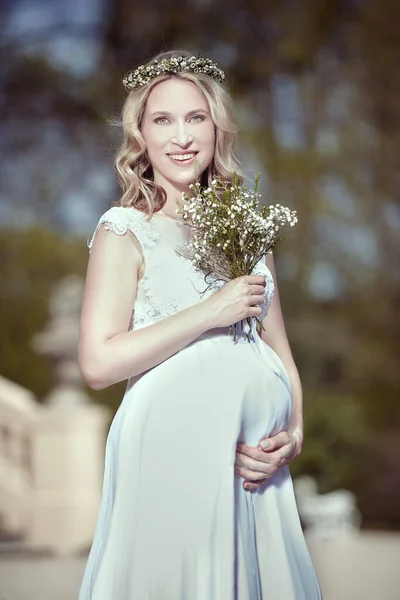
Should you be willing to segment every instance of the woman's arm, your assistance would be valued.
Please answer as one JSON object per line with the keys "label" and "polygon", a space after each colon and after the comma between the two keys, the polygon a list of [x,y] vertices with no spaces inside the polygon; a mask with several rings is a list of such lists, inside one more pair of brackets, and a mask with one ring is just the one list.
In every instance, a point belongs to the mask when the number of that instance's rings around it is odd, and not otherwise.
{"label": "woman's arm", "polygon": [[266,263],[270,270],[274,280],[275,288],[273,300],[267,315],[263,320],[262,338],[280,357],[288,373],[291,382],[293,401],[292,413],[288,429],[268,438],[264,438],[259,442],[259,446],[255,448],[241,443],[237,444],[235,463],[235,472],[244,479],[243,488],[249,491],[255,491],[280,468],[287,465],[294,458],[300,454],[303,441],[302,389],[299,374],[293,359],[286,332],[281,308],[273,255],[268,253]]}
{"label": "woman's arm", "polygon": [[301,445],[303,437],[303,410],[302,387],[298,371],[293,358],[286,332],[281,306],[273,254],[267,254],[266,263],[272,274],[274,281],[275,289],[273,299],[267,315],[262,321],[264,329],[261,334],[262,339],[276,352],[284,364],[290,378],[293,398],[292,413],[288,431],[298,437]]}
{"label": "woman's arm", "polygon": [[124,235],[118,235],[107,231],[103,224],[97,232],[88,264],[81,316],[78,355],[80,369],[85,380],[94,389],[102,389],[154,367],[180,350],[212,326],[209,308],[202,302],[148,327],[135,331],[129,331],[130,320],[137,292],[137,285],[143,261],[142,250],[135,236],[129,231]]}
{"label": "woman's arm", "polygon": [[[259,275],[251,275],[239,277],[227,283],[204,300],[154,324],[135,331],[128,331],[143,262],[143,253],[139,241],[120,213],[114,212],[113,219],[114,231],[121,234],[110,233],[103,225],[96,227],[96,237],[91,241],[92,251],[88,266],[82,307],[78,356],[79,364],[83,377],[92,388],[101,389],[150,369],[167,359],[182,349],[206,331],[219,327],[226,327],[243,319],[260,314],[264,296],[265,278]],[[109,223],[103,216],[99,223]]]}

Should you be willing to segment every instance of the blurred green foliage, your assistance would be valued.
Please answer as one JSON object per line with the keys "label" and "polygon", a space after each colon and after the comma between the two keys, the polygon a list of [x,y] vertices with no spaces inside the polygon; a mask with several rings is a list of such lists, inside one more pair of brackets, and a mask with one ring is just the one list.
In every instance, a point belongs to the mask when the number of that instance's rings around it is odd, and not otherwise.
{"label": "blurred green foliage", "polygon": [[305,430],[305,442],[301,456],[301,460],[294,462],[291,471],[294,476],[298,473],[306,473],[316,478],[321,493],[343,487],[356,490],[368,474],[369,470],[368,449],[368,429],[365,424],[361,402],[355,398],[340,394],[327,392],[307,397],[304,410]]}
{"label": "blurred green foliage", "polygon": [[[85,240],[40,227],[34,227],[18,231],[0,230],[0,259],[2,266],[2,278],[0,292],[0,310],[2,324],[0,342],[0,354],[1,374],[32,391],[41,403],[53,386],[51,361],[35,353],[32,346],[33,336],[43,329],[49,318],[49,301],[52,289],[59,280],[66,275],[72,273],[85,277],[88,254]],[[125,384],[121,383],[96,393],[87,387],[88,394],[94,396],[97,402],[108,405],[115,412],[122,398]]]}

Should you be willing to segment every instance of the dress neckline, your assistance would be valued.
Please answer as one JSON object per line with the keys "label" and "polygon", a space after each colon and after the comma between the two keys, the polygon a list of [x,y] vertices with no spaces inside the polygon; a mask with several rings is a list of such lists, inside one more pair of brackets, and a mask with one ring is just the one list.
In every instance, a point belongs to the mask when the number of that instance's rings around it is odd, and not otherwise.
{"label": "dress neckline", "polygon": [[182,221],[163,214],[159,214],[159,211],[153,213],[150,219],[148,219],[148,215],[134,207],[130,207],[136,212],[140,213],[141,217],[146,224],[152,231],[166,240],[168,240],[168,243],[174,247],[185,247],[191,236],[192,227],[186,224]]}
{"label": "dress neckline", "polygon": [[172,221],[178,222],[179,223],[183,223],[182,219],[180,219],[172,217],[171,216],[164,213],[160,210],[153,213],[153,216],[160,216]]}

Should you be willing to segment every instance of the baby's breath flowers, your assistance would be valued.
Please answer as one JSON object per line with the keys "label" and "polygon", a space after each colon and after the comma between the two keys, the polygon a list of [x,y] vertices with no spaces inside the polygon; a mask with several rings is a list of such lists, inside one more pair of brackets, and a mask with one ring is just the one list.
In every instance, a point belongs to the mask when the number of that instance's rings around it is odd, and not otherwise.
{"label": "baby's breath flowers", "polygon": [[223,83],[225,79],[225,73],[211,59],[193,56],[189,57],[178,56],[167,59],[160,60],[154,60],[150,63],[141,65],[136,69],[126,73],[123,79],[123,85],[128,92],[132,89],[139,87],[146,84],[159,75],[170,75],[174,73],[186,72],[203,73],[209,76],[220,83]]}
{"label": "baby's breath flowers", "polygon": [[[219,279],[227,281],[240,276],[251,274],[257,264],[267,252],[274,248],[282,239],[279,234],[287,225],[294,226],[298,221],[296,212],[278,204],[268,206],[260,204],[261,196],[258,192],[259,176],[255,180],[253,191],[241,185],[235,173],[231,184],[219,178],[213,180],[210,187],[205,188],[198,182],[191,185],[192,196],[183,193],[181,206],[177,210],[186,225],[191,226],[193,234],[188,244],[191,259],[196,267]],[[250,340],[242,323],[233,325],[233,333],[235,341],[238,330]]]}

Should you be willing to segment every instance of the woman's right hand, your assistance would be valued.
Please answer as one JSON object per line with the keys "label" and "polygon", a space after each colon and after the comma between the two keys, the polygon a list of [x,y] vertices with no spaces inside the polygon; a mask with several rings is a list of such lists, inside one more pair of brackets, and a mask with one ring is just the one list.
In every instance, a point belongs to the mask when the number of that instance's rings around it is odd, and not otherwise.
{"label": "woman's right hand", "polygon": [[218,327],[227,327],[249,317],[256,317],[260,315],[262,311],[261,305],[264,303],[264,294],[266,282],[265,277],[261,275],[244,275],[236,278],[228,282],[219,290],[210,296],[205,302],[208,306],[209,313],[211,321],[211,328]]}

